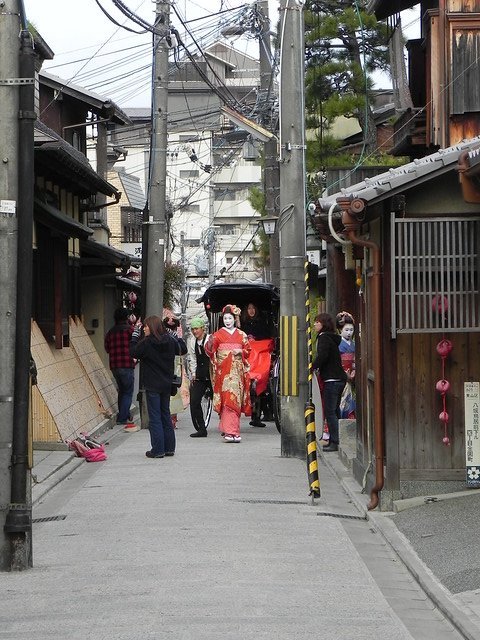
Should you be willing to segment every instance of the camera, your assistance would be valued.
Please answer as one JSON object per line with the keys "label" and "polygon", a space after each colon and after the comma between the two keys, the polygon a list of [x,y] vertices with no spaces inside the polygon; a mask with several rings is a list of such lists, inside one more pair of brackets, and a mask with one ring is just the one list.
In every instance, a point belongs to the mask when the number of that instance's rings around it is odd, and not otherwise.
{"label": "camera", "polygon": [[180,325],[180,320],[176,318],[172,317],[168,317],[163,319],[163,323],[165,327],[173,330],[177,329]]}

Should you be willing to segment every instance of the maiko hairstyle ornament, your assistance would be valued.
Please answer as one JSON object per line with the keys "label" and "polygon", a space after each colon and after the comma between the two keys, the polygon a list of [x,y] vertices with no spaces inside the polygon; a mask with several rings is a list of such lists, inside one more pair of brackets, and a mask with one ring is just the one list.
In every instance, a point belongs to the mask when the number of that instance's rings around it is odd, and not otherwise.
{"label": "maiko hairstyle ornament", "polygon": [[241,309],[235,305],[230,304],[226,304],[223,308],[221,312],[222,315],[228,313],[234,316],[235,317],[239,317],[241,313]]}
{"label": "maiko hairstyle ornament", "polygon": [[351,313],[344,311],[340,311],[336,316],[336,325],[339,330],[343,328],[345,324],[355,324],[355,321]]}

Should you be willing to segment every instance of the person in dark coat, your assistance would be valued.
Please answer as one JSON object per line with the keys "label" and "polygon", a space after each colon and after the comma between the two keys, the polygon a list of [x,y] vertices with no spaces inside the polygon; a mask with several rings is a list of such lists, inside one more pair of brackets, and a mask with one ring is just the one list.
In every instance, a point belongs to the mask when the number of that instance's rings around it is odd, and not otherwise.
{"label": "person in dark coat", "polygon": [[176,338],[167,331],[160,317],[151,315],[144,320],[144,336],[141,338],[142,324],[140,320],[135,325],[130,346],[130,355],[141,362],[142,385],[145,390],[149,419],[149,425],[151,444],[151,450],[146,452],[146,456],[150,458],[161,458],[174,455],[176,446],[176,440],[170,412],[170,401],[172,385],[174,374],[174,362],[176,354],[184,355],[186,351],[186,345],[182,339]]}
{"label": "person in dark coat", "polygon": [[319,371],[319,381],[323,402],[325,419],[328,425],[330,440],[329,445],[323,448],[324,452],[338,451],[339,437],[340,402],[347,378],[346,374],[342,366],[339,345],[342,337],[335,332],[335,321],[331,315],[323,313],[316,316],[314,320],[314,327],[317,332],[316,347],[316,357],[313,363],[313,369]]}
{"label": "person in dark coat", "polygon": [[262,317],[257,307],[254,303],[249,303],[244,311],[243,311],[241,319],[241,329],[246,333],[248,337],[257,340],[266,339],[272,336],[265,321]]}
{"label": "person in dark coat", "polygon": [[[249,339],[258,340],[266,339],[271,337],[271,333],[267,325],[258,308],[254,303],[250,302],[242,313],[241,320],[241,328],[247,335]],[[255,402],[252,407],[252,419],[249,424],[254,427],[265,427],[266,425],[261,419],[261,415],[263,410],[265,420],[272,420],[273,416],[269,404],[269,397],[265,392],[259,397],[257,397]]]}

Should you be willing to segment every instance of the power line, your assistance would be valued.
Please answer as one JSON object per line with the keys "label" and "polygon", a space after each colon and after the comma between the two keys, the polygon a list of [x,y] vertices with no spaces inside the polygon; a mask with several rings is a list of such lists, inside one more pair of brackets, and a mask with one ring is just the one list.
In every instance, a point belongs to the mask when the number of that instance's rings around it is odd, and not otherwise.
{"label": "power line", "polygon": [[137,31],[128,27],[124,24],[122,24],[116,21],[107,11],[102,5],[99,0],[95,0],[96,3],[101,10],[104,14],[112,23],[121,28],[126,30],[127,31],[137,34],[142,34],[146,32],[148,30],[144,29],[141,31]]}

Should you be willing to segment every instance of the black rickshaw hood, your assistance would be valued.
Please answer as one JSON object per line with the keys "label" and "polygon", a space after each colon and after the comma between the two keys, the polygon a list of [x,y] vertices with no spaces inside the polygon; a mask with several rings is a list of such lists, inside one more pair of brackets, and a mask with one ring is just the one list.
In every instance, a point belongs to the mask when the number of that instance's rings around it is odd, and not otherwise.
{"label": "black rickshaw hood", "polygon": [[244,307],[251,302],[256,305],[259,309],[271,309],[279,304],[280,297],[278,288],[269,283],[230,282],[228,283],[216,283],[209,286],[205,291],[201,297],[196,300],[199,303],[203,303],[208,310],[213,313],[218,313],[227,304],[234,304],[240,307]]}

